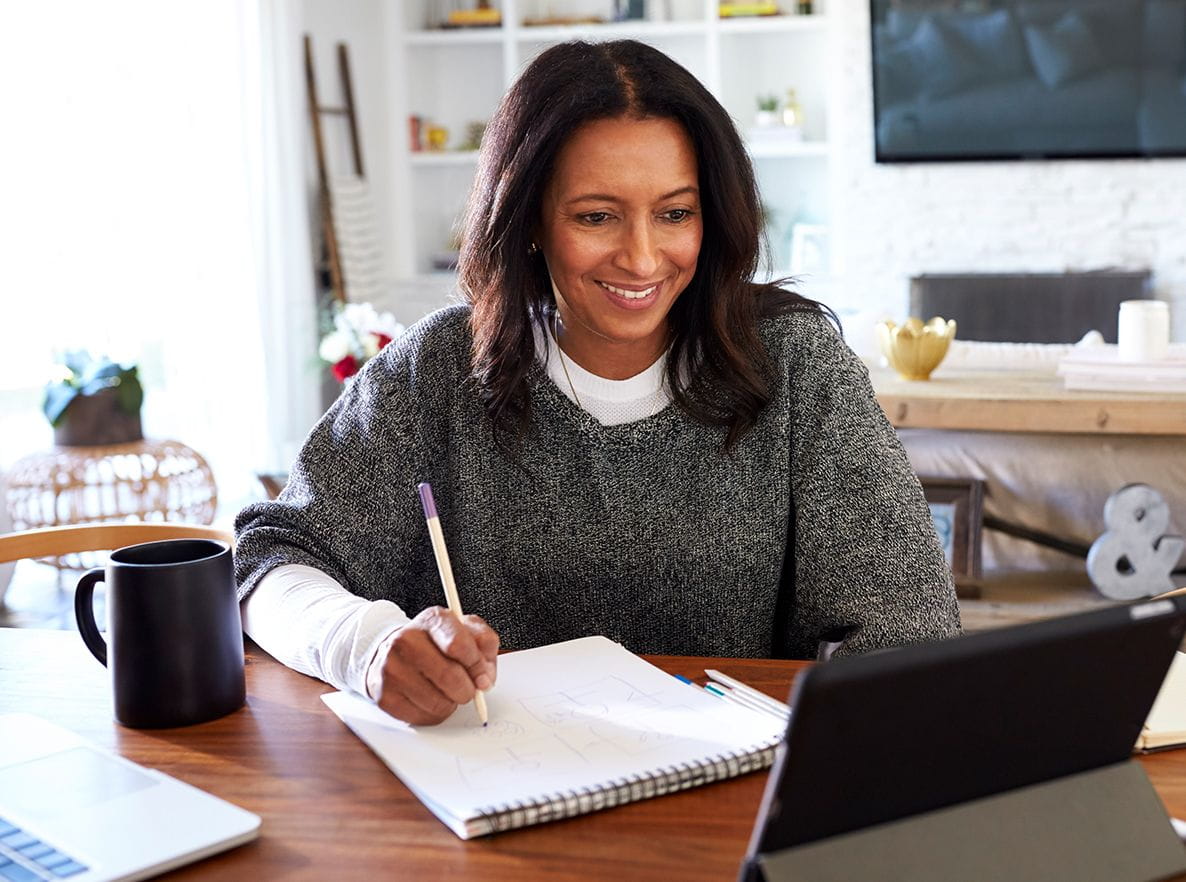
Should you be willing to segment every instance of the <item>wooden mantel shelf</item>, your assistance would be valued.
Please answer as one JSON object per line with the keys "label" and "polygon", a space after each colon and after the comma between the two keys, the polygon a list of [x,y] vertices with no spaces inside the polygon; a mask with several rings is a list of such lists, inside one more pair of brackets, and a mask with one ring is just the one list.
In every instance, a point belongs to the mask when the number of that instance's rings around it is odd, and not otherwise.
{"label": "wooden mantel shelf", "polygon": [[894,427],[991,431],[1142,435],[1186,435],[1186,394],[1129,393],[1066,391],[1059,376],[1011,371],[938,370],[928,381],[905,381],[889,370],[873,367],[869,372],[879,402]]}

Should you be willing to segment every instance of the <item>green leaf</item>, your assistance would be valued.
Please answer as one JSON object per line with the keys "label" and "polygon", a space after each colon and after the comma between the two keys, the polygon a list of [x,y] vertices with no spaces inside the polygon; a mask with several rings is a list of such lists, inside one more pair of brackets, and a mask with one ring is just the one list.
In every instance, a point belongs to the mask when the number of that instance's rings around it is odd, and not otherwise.
{"label": "green leaf", "polygon": [[42,409],[51,426],[57,428],[60,424],[66,409],[79,393],[79,390],[69,385],[55,383],[47,386],[45,392]]}
{"label": "green leaf", "polygon": [[134,365],[133,367],[121,369],[118,380],[117,394],[117,403],[121,410],[130,415],[134,415],[140,412],[144,397],[143,388],[138,378],[138,370]]}

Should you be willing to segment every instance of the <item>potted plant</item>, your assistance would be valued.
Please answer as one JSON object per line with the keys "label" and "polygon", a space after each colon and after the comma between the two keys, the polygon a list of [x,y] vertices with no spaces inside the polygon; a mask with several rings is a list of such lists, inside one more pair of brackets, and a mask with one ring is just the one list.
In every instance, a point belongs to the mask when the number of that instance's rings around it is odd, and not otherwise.
{"label": "potted plant", "polygon": [[779,100],[775,95],[769,94],[757,95],[756,101],[758,109],[755,118],[755,125],[761,128],[771,127],[779,124]]}
{"label": "potted plant", "polygon": [[43,412],[53,428],[55,444],[67,446],[98,446],[133,442],[143,439],[140,411],[143,400],[143,389],[138,377],[138,367],[118,364],[106,356],[92,357],[87,351],[71,351],[63,357],[61,374],[47,385],[43,402]]}

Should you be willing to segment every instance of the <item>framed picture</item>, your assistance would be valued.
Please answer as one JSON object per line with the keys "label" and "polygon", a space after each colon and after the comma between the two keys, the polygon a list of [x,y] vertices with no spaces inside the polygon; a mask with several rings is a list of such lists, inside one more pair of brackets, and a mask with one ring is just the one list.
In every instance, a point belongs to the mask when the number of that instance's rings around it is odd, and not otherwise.
{"label": "framed picture", "polygon": [[790,270],[793,275],[826,273],[830,263],[828,241],[828,226],[819,224],[795,223],[791,231]]}
{"label": "framed picture", "polygon": [[981,479],[928,476],[919,475],[920,480],[944,554],[962,597],[977,596],[977,583],[981,575],[981,535],[983,512],[984,483]]}

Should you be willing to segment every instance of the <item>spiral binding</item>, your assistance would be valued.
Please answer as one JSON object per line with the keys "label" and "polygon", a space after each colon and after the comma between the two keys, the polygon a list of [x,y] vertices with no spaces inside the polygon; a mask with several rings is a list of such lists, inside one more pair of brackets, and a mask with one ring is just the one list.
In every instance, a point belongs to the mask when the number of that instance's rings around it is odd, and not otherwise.
{"label": "spiral binding", "polygon": [[662,767],[650,772],[631,775],[592,786],[551,793],[532,800],[516,801],[500,806],[489,806],[478,810],[476,816],[465,823],[469,836],[479,836],[562,819],[668,794],[760,770],[772,766],[776,748],[782,738],[776,738],[746,750],[727,752],[698,761]]}

